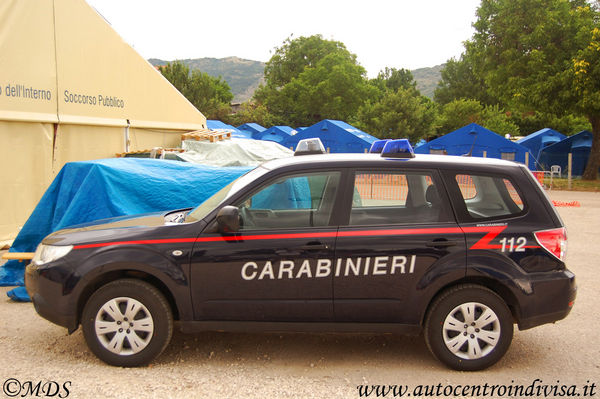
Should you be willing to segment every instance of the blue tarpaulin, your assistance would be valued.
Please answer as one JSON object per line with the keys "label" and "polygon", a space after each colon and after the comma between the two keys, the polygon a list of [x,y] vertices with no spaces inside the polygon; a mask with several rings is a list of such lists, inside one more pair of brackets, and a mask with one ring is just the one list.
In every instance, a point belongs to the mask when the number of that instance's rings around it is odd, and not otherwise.
{"label": "blue tarpaulin", "polygon": [[[16,238],[9,252],[33,252],[44,237],[53,232],[69,226],[106,218],[190,207],[194,207],[236,178],[251,169],[247,167],[214,167],[181,162],[150,159],[122,158],[66,163],[47,190]],[[10,261],[0,268],[0,286],[23,285],[23,274],[25,263]]]}

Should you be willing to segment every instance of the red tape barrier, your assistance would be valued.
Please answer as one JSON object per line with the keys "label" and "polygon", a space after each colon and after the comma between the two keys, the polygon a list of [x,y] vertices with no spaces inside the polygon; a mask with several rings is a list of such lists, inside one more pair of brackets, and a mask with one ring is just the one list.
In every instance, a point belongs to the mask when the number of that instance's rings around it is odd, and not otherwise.
{"label": "red tape barrier", "polygon": [[557,201],[553,200],[553,205],[556,207],[581,207],[581,205],[579,201],[573,201],[569,202]]}

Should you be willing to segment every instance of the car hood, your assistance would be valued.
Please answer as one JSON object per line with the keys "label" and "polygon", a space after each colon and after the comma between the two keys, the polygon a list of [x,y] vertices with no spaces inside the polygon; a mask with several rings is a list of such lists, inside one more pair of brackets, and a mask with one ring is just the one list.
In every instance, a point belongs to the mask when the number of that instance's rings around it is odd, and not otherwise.
{"label": "car hood", "polygon": [[165,215],[173,213],[168,211],[129,216],[125,216],[99,220],[92,222],[68,227],[55,232],[46,237],[43,241],[44,244],[53,245],[73,245],[112,241],[129,240],[157,233],[157,230],[173,228],[184,225],[181,223],[170,223],[165,220]]}

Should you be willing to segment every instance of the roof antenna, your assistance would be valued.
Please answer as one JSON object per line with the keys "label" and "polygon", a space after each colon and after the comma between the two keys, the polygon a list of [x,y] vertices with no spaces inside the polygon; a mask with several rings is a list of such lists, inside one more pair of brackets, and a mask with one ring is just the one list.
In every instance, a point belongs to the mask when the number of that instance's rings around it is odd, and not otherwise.
{"label": "roof antenna", "polygon": [[473,142],[469,151],[467,154],[463,154],[462,156],[467,157],[471,157],[473,151],[477,136],[477,133],[474,127],[472,127],[470,132],[468,133],[475,136],[474,137]]}

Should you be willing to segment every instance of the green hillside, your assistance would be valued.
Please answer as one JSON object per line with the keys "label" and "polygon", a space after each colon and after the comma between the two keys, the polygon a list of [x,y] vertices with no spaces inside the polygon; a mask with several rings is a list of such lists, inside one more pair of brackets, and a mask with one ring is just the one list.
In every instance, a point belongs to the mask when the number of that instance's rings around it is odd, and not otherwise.
{"label": "green hillside", "polygon": [[432,67],[421,68],[410,71],[412,72],[414,78],[417,83],[417,87],[421,94],[428,97],[433,99],[433,95],[434,91],[437,86],[438,82],[441,78],[441,71],[445,65],[443,64]]}
{"label": "green hillside", "polygon": [[[191,69],[197,69],[210,75],[216,77],[221,76],[229,85],[234,95],[233,102],[243,102],[251,98],[254,92],[262,80],[265,63],[257,61],[247,60],[236,57],[221,58],[223,59],[209,58],[190,59],[178,60],[185,64]],[[168,61],[157,59],[149,59],[148,61],[155,66],[168,64]]]}

